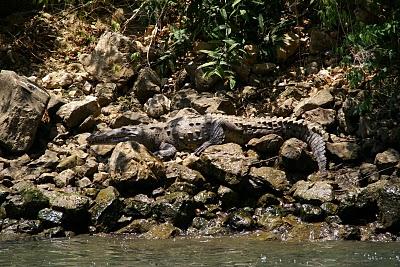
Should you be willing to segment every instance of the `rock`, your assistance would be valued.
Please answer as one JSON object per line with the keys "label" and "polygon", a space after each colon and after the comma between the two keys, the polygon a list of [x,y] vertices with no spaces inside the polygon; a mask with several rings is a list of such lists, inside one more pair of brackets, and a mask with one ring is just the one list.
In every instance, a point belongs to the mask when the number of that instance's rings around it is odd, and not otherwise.
{"label": "rock", "polygon": [[217,203],[217,194],[216,194],[213,192],[205,190],[203,190],[194,196],[194,200],[196,203],[205,205],[206,204],[213,204]]}
{"label": "rock", "polygon": [[240,145],[231,143],[226,144],[211,146],[202,153],[198,162],[196,162],[194,168],[202,172],[206,176],[217,180],[231,186],[238,186],[247,181],[245,177],[249,170],[251,164],[257,160],[256,156],[245,155]]}
{"label": "rock", "polygon": [[275,196],[274,195],[269,193],[265,193],[258,199],[257,203],[257,207],[267,207],[275,205],[279,205],[280,203],[279,199]]}
{"label": "rock", "polygon": [[172,224],[167,222],[163,224],[152,226],[148,232],[143,235],[145,238],[150,239],[166,239],[171,238],[180,234],[180,230],[172,225]]}
{"label": "rock", "polygon": [[143,108],[144,110],[148,115],[149,116],[153,118],[158,118],[163,115],[166,114],[170,111],[171,105],[171,100],[170,100],[165,96],[161,94],[157,94],[152,97],[148,99]]}
{"label": "rock", "polygon": [[269,167],[262,167],[258,168],[254,167],[251,167],[249,174],[249,179],[251,179],[257,182],[258,183],[265,185],[274,190],[280,192],[287,190],[289,187],[289,181],[287,180],[285,172]]}
{"label": "rock", "polygon": [[18,76],[15,72],[3,70],[0,73],[0,108],[1,112],[0,119],[0,141],[3,147],[12,152],[23,152],[28,150],[32,145],[36,135],[38,127],[50,98],[47,92],[43,90],[23,76]]}
{"label": "rock", "polygon": [[136,51],[136,47],[130,39],[116,32],[105,32],[100,38],[93,52],[89,55],[85,54],[81,55],[79,59],[86,71],[96,78],[97,80],[102,82],[125,81],[129,80],[134,74],[134,70],[131,65],[131,61],[130,56]]}
{"label": "rock", "polygon": [[125,192],[130,190],[140,190],[140,188],[156,188],[158,184],[165,175],[164,164],[156,157],[147,150],[143,145],[132,142],[124,142],[116,145],[116,146],[109,160],[109,166],[111,177],[111,183],[121,192]]}
{"label": "rock", "polygon": [[42,231],[42,227],[41,222],[40,220],[21,220],[18,224],[18,226],[17,231],[20,233],[24,233],[32,235],[37,234]]}
{"label": "rock", "polygon": [[298,35],[292,32],[288,32],[283,35],[283,43],[281,46],[277,47],[276,54],[276,55],[278,62],[284,62],[291,56],[295,54],[300,46],[300,39]]}
{"label": "rock", "polygon": [[109,104],[116,98],[117,94],[117,84],[115,83],[100,83],[96,85],[95,90],[95,96],[97,97],[98,103],[101,107],[107,106]]}
{"label": "rock", "polygon": [[46,75],[42,80],[43,85],[48,89],[64,88],[69,86],[73,84],[74,82],[74,78],[75,78],[73,74],[65,71],[62,70],[58,71],[52,72]]}
{"label": "rock", "polygon": [[218,113],[235,114],[236,109],[232,102],[227,98],[223,96],[216,96],[212,94],[208,93],[203,93],[199,94],[196,90],[192,89],[185,89],[177,92],[172,99],[171,106],[173,110],[179,110],[185,108],[191,108],[195,109],[198,113],[202,114],[209,113]]}
{"label": "rock", "polygon": [[[374,164],[378,167],[379,170],[382,170],[394,167],[395,166],[399,163],[400,159],[400,155],[398,151],[394,149],[391,148],[381,153],[378,153],[375,158]],[[392,169],[385,173],[392,173],[393,171]]]}
{"label": "rock", "polygon": [[349,190],[343,195],[337,197],[340,202],[339,207],[338,214],[340,218],[344,224],[363,225],[370,223],[376,220],[378,211],[377,204],[378,198],[382,191],[387,184],[389,182],[385,180],[381,180],[369,185],[361,190]]}
{"label": "rock", "polygon": [[186,228],[191,222],[194,216],[194,202],[192,198],[188,194],[184,192],[174,192],[167,195],[161,196],[157,198],[153,205],[153,212],[160,220],[173,222],[172,223],[177,226]]}
{"label": "rock", "polygon": [[59,162],[59,160],[58,153],[54,151],[47,149],[46,149],[45,153],[39,157],[39,158],[28,163],[28,166],[32,168],[36,168],[40,166],[44,167],[45,168],[53,168],[57,166]]}
{"label": "rock", "polygon": [[379,210],[379,220],[382,225],[385,229],[389,229],[397,233],[400,229],[400,183],[388,183],[383,186],[380,192],[377,203]]}
{"label": "rock", "polygon": [[32,185],[28,187],[21,190],[20,195],[11,195],[6,198],[6,202],[2,206],[4,207],[7,217],[12,218],[25,218],[32,219],[36,218],[38,213],[40,210],[49,206],[49,199],[38,189]]}
{"label": "rock", "polygon": [[334,98],[331,93],[329,89],[323,89],[316,93],[315,95],[305,99],[301,100],[294,109],[294,112],[295,116],[299,116],[305,112],[320,107],[325,107],[334,103]]}
{"label": "rock", "polygon": [[154,199],[142,194],[139,194],[132,198],[128,198],[124,199],[124,211],[123,209],[124,214],[133,218],[140,218],[147,217],[150,215],[154,201]]}
{"label": "rock", "polygon": [[142,112],[137,112],[127,111],[113,119],[110,124],[111,128],[119,128],[123,126],[130,125],[137,125],[142,123],[146,124],[151,122],[151,120],[146,114]]}
{"label": "rock", "polygon": [[318,108],[310,110],[305,112],[302,116],[305,120],[320,124],[320,125],[325,126],[332,126],[335,121],[336,111],[332,109],[326,109],[318,107]]}
{"label": "rock", "polygon": [[276,155],[278,152],[283,143],[284,142],[282,137],[278,135],[274,134],[269,134],[259,138],[254,138],[249,141],[248,146],[252,148],[260,154],[265,155]]}
{"label": "rock", "polygon": [[91,116],[98,116],[100,113],[100,107],[97,101],[97,98],[92,96],[86,96],[83,100],[70,102],[64,105],[57,111],[57,115],[62,119],[64,123],[67,127],[72,128],[77,126],[83,122],[87,117]]}
{"label": "rock", "polygon": [[156,221],[149,219],[137,219],[135,220],[134,220],[128,225],[116,231],[117,234],[140,234],[148,232],[151,229],[157,225]]}
{"label": "rock", "polygon": [[198,188],[194,185],[190,183],[186,182],[174,182],[169,188],[168,186],[167,192],[185,192],[189,194],[189,195],[193,195],[197,193],[198,192]]}
{"label": "rock", "polygon": [[54,177],[54,183],[58,188],[62,188],[68,186],[66,185],[70,185],[74,184],[76,177],[76,173],[72,169],[68,169],[63,171]]}
{"label": "rock", "polygon": [[138,77],[133,86],[132,91],[141,103],[145,103],[148,99],[152,97],[156,94],[160,94],[161,93],[160,84],[161,86],[161,81],[159,77],[151,68],[147,67],[143,68],[139,71]]}
{"label": "rock", "polygon": [[114,229],[120,216],[121,208],[121,204],[119,200],[119,193],[114,187],[110,186],[106,188],[101,190],[100,190],[95,199],[94,204],[89,210],[92,222],[93,222],[97,229],[103,232],[108,232]]}
{"label": "rock", "polygon": [[54,210],[47,208],[40,210],[38,214],[38,218],[47,226],[50,227],[55,226],[59,226],[62,224],[64,216],[63,212]]}
{"label": "rock", "polygon": [[201,92],[208,91],[214,91],[215,89],[216,84],[222,80],[216,75],[214,75],[210,77],[206,76],[203,70],[204,69],[198,68],[197,64],[193,62],[191,62],[185,66],[185,69],[189,76],[191,81],[193,82],[196,89],[197,90]]}
{"label": "rock", "polygon": [[242,209],[240,209],[240,210],[232,212],[229,216],[228,221],[229,226],[236,230],[240,231],[245,230],[250,230],[254,225],[253,218],[252,220],[252,215],[248,212]]}
{"label": "rock", "polygon": [[178,182],[185,182],[193,184],[197,186],[200,186],[204,184],[205,180],[204,176],[199,172],[195,170],[193,170],[183,165],[172,162],[167,162],[166,165],[166,174],[165,174],[167,179],[170,180]]}
{"label": "rock", "polygon": [[87,231],[89,219],[88,209],[89,209],[90,200],[88,197],[82,196],[76,193],[71,193],[52,191],[42,190],[43,194],[48,197],[50,206],[52,209],[63,212],[64,214],[63,226],[67,229],[70,229],[77,232]]}
{"label": "rock", "polygon": [[221,201],[221,206],[224,208],[229,208],[233,207],[237,205],[239,201],[239,197],[238,193],[227,187],[221,185],[218,189],[218,195]]}
{"label": "rock", "polygon": [[360,175],[364,185],[365,183],[370,184],[377,182],[380,178],[380,175],[376,166],[376,165],[369,163],[362,163],[360,167]]}
{"label": "rock", "polygon": [[279,162],[284,166],[286,170],[293,172],[309,172],[315,170],[317,167],[317,163],[313,159],[311,155],[307,150],[307,144],[302,141],[295,138],[290,138],[284,142],[280,149],[279,156]]}
{"label": "rock", "polygon": [[353,160],[358,159],[360,151],[360,147],[356,143],[348,142],[337,142],[333,143],[327,143],[326,145],[327,151],[339,158],[339,159],[348,161],[349,160]]}
{"label": "rock", "polygon": [[321,221],[323,218],[323,211],[320,207],[309,204],[302,204],[300,208],[300,216],[303,221],[310,222]]}
{"label": "rock", "polygon": [[292,187],[291,191],[294,192],[293,195],[294,197],[302,200],[308,202],[312,201],[323,202],[328,202],[333,200],[334,196],[333,188],[329,181],[320,181],[312,182],[300,180]]}

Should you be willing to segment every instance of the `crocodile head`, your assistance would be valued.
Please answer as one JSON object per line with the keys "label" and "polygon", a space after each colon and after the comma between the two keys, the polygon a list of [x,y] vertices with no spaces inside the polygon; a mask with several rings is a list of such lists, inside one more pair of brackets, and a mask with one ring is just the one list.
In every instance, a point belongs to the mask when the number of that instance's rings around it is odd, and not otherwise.
{"label": "crocodile head", "polygon": [[122,127],[117,129],[113,129],[105,132],[101,132],[92,134],[87,138],[87,142],[90,144],[111,144],[128,141],[139,141],[142,137],[143,130],[139,127],[133,126],[129,126],[127,127]]}

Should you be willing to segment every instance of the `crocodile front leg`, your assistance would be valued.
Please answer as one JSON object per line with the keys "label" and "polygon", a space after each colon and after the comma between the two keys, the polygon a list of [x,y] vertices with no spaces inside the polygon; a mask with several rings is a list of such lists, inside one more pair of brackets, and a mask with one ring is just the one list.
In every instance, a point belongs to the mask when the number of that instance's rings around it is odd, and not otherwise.
{"label": "crocodile front leg", "polygon": [[222,144],[225,140],[225,136],[223,126],[222,126],[224,122],[221,120],[216,120],[212,123],[211,127],[210,136],[210,140],[204,142],[201,146],[197,148],[194,152],[195,155],[198,156],[207,148],[212,145]]}
{"label": "crocodile front leg", "polygon": [[158,151],[154,152],[153,154],[154,154],[162,159],[170,159],[176,154],[177,150],[172,144],[167,143],[163,142],[160,146]]}

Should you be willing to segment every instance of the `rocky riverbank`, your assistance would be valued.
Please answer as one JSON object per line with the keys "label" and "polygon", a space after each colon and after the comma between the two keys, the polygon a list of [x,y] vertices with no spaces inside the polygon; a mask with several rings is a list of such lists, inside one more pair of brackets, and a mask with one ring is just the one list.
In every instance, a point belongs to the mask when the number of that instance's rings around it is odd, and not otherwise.
{"label": "rocky riverbank", "polygon": [[[393,120],[371,121],[354,113],[355,103],[363,91],[351,90],[340,68],[333,66],[323,69],[310,64],[307,81],[290,80],[290,73],[279,76],[275,74],[276,66],[271,63],[241,66],[237,74],[248,78],[248,86],[244,86],[236,95],[225,90],[219,79],[206,79],[194,62],[188,62],[171,77],[162,77],[150,67],[132,67],[131,57],[133,53],[147,54],[139,42],[117,33],[105,32],[90,53],[78,55],[77,61],[40,77],[32,76],[28,78],[14,72],[3,70],[0,74],[1,145],[0,172],[0,240],[22,238],[30,236],[61,237],[84,233],[105,233],[130,234],[148,238],[167,238],[179,235],[223,235],[248,232],[267,240],[398,240],[400,227],[400,157],[399,153],[400,127]],[[244,147],[231,143],[209,147],[198,157],[182,151],[171,161],[162,161],[141,144],[127,141],[116,145],[88,145],[86,139],[92,132],[195,114],[218,113],[261,117],[265,112],[278,116],[290,116],[320,124],[329,133],[327,137],[328,173],[323,175],[317,172],[318,168],[305,142],[294,138],[287,140],[275,134],[252,140]],[[267,91],[251,83],[257,77],[270,86]]]}

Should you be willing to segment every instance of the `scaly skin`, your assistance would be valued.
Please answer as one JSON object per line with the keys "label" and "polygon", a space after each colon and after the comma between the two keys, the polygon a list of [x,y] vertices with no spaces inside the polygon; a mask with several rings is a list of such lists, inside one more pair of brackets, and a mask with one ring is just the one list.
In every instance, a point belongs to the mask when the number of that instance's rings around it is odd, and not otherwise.
{"label": "scaly skin", "polygon": [[166,122],[162,122],[146,125],[126,126],[101,133],[95,133],[89,136],[87,140],[89,144],[105,144],[116,143],[126,141],[135,141],[141,143],[161,157],[170,157],[174,155],[177,150],[189,150],[194,151],[196,155],[201,154],[208,146],[230,142],[245,145],[253,138],[260,137],[272,133],[279,134],[286,138],[295,137],[308,143],[317,162],[321,172],[326,172],[325,142],[324,137],[326,133],[320,126],[301,120],[297,120],[289,118],[275,117],[245,118],[241,117],[215,114],[209,114],[202,116],[179,117]]}

